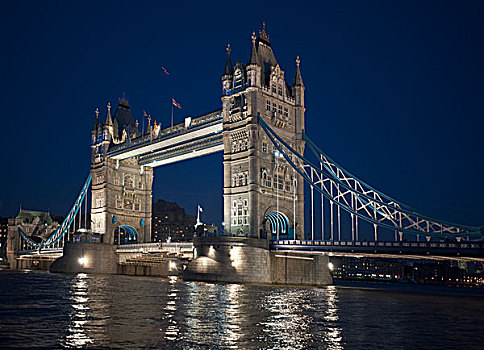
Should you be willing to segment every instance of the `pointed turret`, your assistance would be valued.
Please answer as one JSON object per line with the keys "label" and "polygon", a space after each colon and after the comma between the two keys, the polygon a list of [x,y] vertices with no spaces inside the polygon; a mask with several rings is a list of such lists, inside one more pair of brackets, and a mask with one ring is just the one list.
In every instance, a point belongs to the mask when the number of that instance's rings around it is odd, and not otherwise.
{"label": "pointed turret", "polygon": [[100,109],[96,108],[95,113],[95,120],[92,130],[94,132],[96,131],[100,122],[99,119],[99,110]]}
{"label": "pointed turret", "polygon": [[226,49],[227,53],[227,59],[225,67],[223,76],[229,76],[233,75],[233,68],[230,57],[231,48],[229,43]]}
{"label": "pointed turret", "polygon": [[300,70],[300,60],[299,56],[297,56],[296,61],[297,68],[293,84],[293,86],[304,86]]}
{"label": "pointed turret", "polygon": [[[112,119],[113,123],[113,139],[120,140],[122,136],[122,132],[125,128],[129,131],[135,131],[136,123],[130,111],[129,102],[125,99],[125,94],[123,91],[123,97],[119,100],[117,108]],[[129,136],[131,137],[131,133]]]}
{"label": "pointed turret", "polygon": [[250,59],[248,65],[258,65],[259,63],[256,45],[256,40],[257,38],[254,31],[252,34],[252,44],[253,42]]}
{"label": "pointed turret", "polygon": [[225,66],[224,73],[222,77],[222,81],[223,93],[226,94],[232,87],[233,68],[230,57],[230,50],[231,52],[230,44],[228,44],[227,49],[227,61]]}
{"label": "pointed turret", "polygon": [[111,126],[113,125],[111,114],[111,106],[110,102],[108,102],[107,107],[107,108],[106,125]]}

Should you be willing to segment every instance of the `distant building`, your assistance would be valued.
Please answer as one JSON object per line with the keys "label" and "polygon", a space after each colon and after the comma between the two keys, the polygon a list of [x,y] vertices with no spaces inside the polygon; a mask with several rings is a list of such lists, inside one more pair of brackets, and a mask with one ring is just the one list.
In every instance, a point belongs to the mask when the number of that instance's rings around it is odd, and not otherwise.
{"label": "distant building", "polygon": [[184,209],[174,202],[168,202],[163,200],[159,200],[153,204],[152,211],[152,242],[165,242],[170,236],[172,241],[191,241],[193,238],[194,230],[194,226],[196,222],[196,217],[191,215],[187,215]]}
{"label": "distant building", "polygon": [[18,228],[19,228],[34,241],[39,242],[45,239],[57,229],[62,219],[61,217],[54,217],[49,213],[38,211],[20,209],[19,213],[14,217],[8,219],[8,230],[7,253],[7,258],[12,265],[18,250],[31,249],[28,245],[22,242],[19,235]]}
{"label": "distant building", "polygon": [[0,217],[0,264],[4,264],[6,261],[6,250],[8,231],[8,218],[4,218]]}
{"label": "distant building", "polygon": [[215,225],[205,225],[205,232],[208,234],[213,235],[217,235],[218,233],[218,227]]}

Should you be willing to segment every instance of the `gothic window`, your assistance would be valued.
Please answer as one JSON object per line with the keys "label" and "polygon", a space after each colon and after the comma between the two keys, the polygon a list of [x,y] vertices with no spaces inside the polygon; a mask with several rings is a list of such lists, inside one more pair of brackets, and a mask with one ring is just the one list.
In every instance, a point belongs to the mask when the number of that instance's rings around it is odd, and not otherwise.
{"label": "gothic window", "polygon": [[289,182],[285,182],[285,191],[290,192],[292,192],[291,184],[290,180]]}
{"label": "gothic window", "polygon": [[104,181],[104,175],[100,174],[96,175],[96,183],[99,184],[103,183]]}
{"label": "gothic window", "polygon": [[288,118],[289,114],[288,113],[288,108],[284,108],[284,117]]}
{"label": "gothic window", "polygon": [[265,186],[271,188],[272,186],[272,181],[271,176],[268,175],[265,181]]}
{"label": "gothic window", "polygon": [[266,102],[266,110],[269,111],[271,110],[271,103],[268,99]]}
{"label": "gothic window", "polygon": [[234,99],[234,108],[237,108],[241,107],[242,103],[242,96],[236,96]]}
{"label": "gothic window", "polygon": [[124,185],[127,187],[133,187],[133,179],[131,175],[125,175],[124,180]]}
{"label": "gothic window", "polygon": [[234,87],[238,87],[242,85],[243,83],[243,75],[241,69],[237,69],[235,72],[234,77]]}
{"label": "gothic window", "polygon": [[277,90],[275,85],[273,85],[272,87],[272,91],[275,95],[277,92]]}
{"label": "gothic window", "polygon": [[266,142],[262,142],[262,151],[263,153],[267,153],[268,151],[267,143]]}
{"label": "gothic window", "polygon": [[120,183],[119,179],[119,178],[120,177],[116,176],[114,178],[114,185],[119,185],[119,181]]}
{"label": "gothic window", "polygon": [[133,210],[133,203],[131,199],[124,199],[124,209],[131,210]]}
{"label": "gothic window", "polygon": [[282,107],[280,104],[278,107],[278,114],[281,115],[282,115]]}
{"label": "gothic window", "polygon": [[139,202],[135,202],[134,205],[134,210],[136,211],[140,211],[140,204]]}
{"label": "gothic window", "polygon": [[276,112],[276,107],[277,109],[276,105],[277,104],[273,102],[272,107],[272,111],[275,112]]}
{"label": "gothic window", "polygon": [[138,184],[138,189],[142,189],[143,187],[142,181],[139,181]]}
{"label": "gothic window", "polygon": [[235,201],[234,202],[234,208],[232,212],[232,219],[233,225],[244,225],[248,224],[248,200],[246,199],[242,202],[241,200]]}
{"label": "gothic window", "polygon": [[123,201],[120,199],[116,199],[116,207],[117,209],[121,209],[123,205]]}
{"label": "gothic window", "polygon": [[281,97],[282,95],[282,87],[279,83],[278,89],[278,93]]}

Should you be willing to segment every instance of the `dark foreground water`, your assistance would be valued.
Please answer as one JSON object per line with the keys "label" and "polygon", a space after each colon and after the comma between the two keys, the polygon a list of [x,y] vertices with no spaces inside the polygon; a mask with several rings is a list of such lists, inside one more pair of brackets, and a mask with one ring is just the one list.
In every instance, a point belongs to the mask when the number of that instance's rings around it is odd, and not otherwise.
{"label": "dark foreground water", "polygon": [[366,290],[339,287],[315,288],[227,285],[183,282],[176,279],[165,279],[99,275],[64,275],[41,272],[0,271],[0,349],[15,348],[39,349],[74,348],[244,349],[484,349],[484,295],[467,295],[427,294],[418,289],[403,292]]}

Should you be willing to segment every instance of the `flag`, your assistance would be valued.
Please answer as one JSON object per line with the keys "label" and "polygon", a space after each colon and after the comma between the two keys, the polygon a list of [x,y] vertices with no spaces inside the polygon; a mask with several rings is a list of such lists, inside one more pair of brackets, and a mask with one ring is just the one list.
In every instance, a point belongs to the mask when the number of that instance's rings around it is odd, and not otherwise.
{"label": "flag", "polygon": [[198,204],[199,211],[202,212],[203,212],[203,208],[199,205]]}
{"label": "flag", "polygon": [[144,110],[143,112],[144,116],[145,117],[149,117],[148,113]]}
{"label": "flag", "polygon": [[170,75],[170,74],[164,66],[161,67],[163,71],[166,75]]}
{"label": "flag", "polygon": [[172,99],[172,104],[176,107],[180,109],[183,107],[173,98]]}

